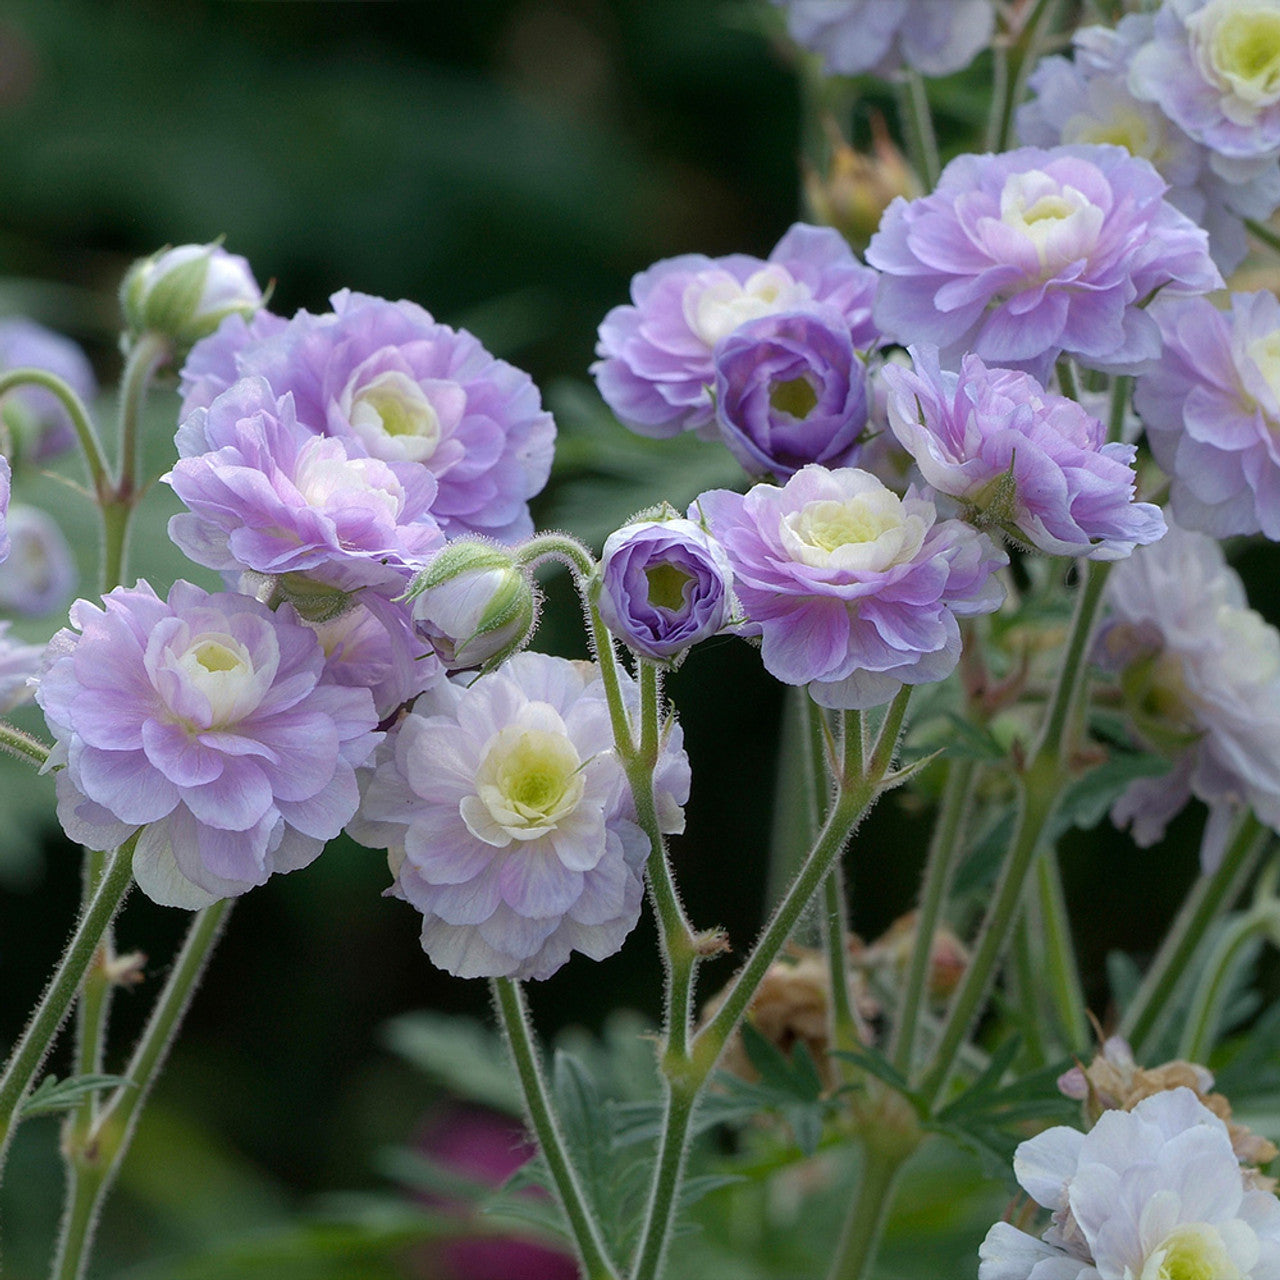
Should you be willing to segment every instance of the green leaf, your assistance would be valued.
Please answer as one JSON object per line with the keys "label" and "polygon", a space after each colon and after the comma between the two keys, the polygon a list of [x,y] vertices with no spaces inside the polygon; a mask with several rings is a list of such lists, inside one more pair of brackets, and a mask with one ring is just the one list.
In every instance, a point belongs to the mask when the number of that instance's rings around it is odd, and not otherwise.
{"label": "green leaf", "polygon": [[19,1114],[24,1118],[73,1110],[86,1096],[104,1089],[111,1089],[122,1086],[133,1087],[133,1082],[126,1077],[102,1074],[88,1074],[59,1081],[54,1075],[46,1076],[21,1105]]}
{"label": "green leaf", "polygon": [[1104,763],[1094,768],[1068,788],[1048,826],[1045,839],[1051,841],[1072,826],[1088,831],[1100,823],[1114,803],[1130,784],[1138,779],[1159,776],[1168,772],[1171,763],[1162,757],[1145,753],[1116,751]]}
{"label": "green leaf", "polygon": [[875,1077],[901,1093],[915,1104],[916,1099],[906,1078],[899,1073],[887,1059],[873,1049],[865,1046],[846,1050],[832,1050],[832,1056],[845,1059],[852,1062]]}
{"label": "green leaf", "polygon": [[401,1016],[386,1024],[382,1031],[385,1043],[398,1055],[456,1093],[460,1098],[481,1103],[512,1116],[523,1117],[523,1102],[519,1084],[505,1044],[498,1033],[470,1019],[427,1012],[416,1012]]}

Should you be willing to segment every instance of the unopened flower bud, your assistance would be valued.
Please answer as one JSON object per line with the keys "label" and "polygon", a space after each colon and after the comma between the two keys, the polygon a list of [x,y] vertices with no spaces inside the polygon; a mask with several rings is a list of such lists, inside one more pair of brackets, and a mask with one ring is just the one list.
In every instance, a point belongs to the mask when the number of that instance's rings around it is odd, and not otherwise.
{"label": "unopened flower bud", "polygon": [[692,520],[676,518],[639,521],[612,533],[604,544],[598,605],[604,624],[635,652],[655,662],[669,663],[695,644],[721,631],[729,622],[734,609],[733,572],[727,556],[720,544]]}
{"label": "unopened flower bud", "polygon": [[865,248],[878,227],[884,211],[897,195],[912,200],[923,193],[918,179],[890,137],[882,116],[872,115],[873,155],[859,153],[845,141],[834,122],[828,118],[826,124],[831,146],[831,159],[825,174],[807,167],[804,177],[805,195],[815,220],[838,230],[856,247]]}
{"label": "unopened flower bud", "polygon": [[458,670],[498,662],[518,651],[529,639],[536,625],[537,601],[532,581],[507,551],[492,544],[464,539],[446,545],[417,577],[409,592],[416,629],[430,644],[447,669]]}
{"label": "unopened flower bud", "polygon": [[245,258],[228,253],[217,242],[204,245],[191,244],[170,248],[134,263],[123,280],[119,297],[129,340],[149,331],[170,338],[180,352],[212,333],[231,313],[249,318],[262,307],[265,298]]}

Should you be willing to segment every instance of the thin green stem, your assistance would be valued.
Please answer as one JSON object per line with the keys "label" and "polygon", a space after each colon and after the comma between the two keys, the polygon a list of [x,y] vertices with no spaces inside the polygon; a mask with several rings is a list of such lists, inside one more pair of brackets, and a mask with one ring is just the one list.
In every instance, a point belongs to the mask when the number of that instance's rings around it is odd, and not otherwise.
{"label": "thin green stem", "polygon": [[1081,399],[1076,371],[1070,357],[1066,355],[1060,355],[1057,360],[1055,367],[1060,391],[1063,396],[1077,402]]}
{"label": "thin green stem", "polygon": [[510,978],[491,979],[491,990],[517,1070],[531,1124],[569,1226],[586,1280],[619,1280],[618,1271],[608,1257],[598,1225],[570,1159],[553,1112],[531,1026],[522,987]]}
{"label": "thin green stem", "polygon": [[1270,835],[1250,811],[1231,840],[1218,866],[1211,874],[1199,877],[1193,886],[1121,1021],[1119,1033],[1131,1043],[1136,1060],[1141,1062],[1163,1034],[1173,995],[1190,969],[1190,963],[1213,922],[1229,908],[1242,889],[1261,854]]}
{"label": "thin green stem", "polygon": [[1110,443],[1122,441],[1130,391],[1132,386],[1132,377],[1128,375],[1118,375],[1113,378],[1109,397],[1108,430],[1107,438]]}
{"label": "thin green stem", "polygon": [[132,883],[132,859],[137,833],[111,854],[98,885],[24,1033],[13,1050],[0,1080],[0,1176],[9,1142],[18,1121],[21,1105],[80,987],[101,940]]}
{"label": "thin green stem", "polygon": [[847,938],[848,929],[845,886],[842,868],[838,859],[823,884],[824,904],[824,927],[823,931],[831,993],[830,1019],[832,1047],[840,1050],[851,1049],[861,1042],[860,1025],[850,994]]}
{"label": "thin green stem", "polygon": [[88,1265],[96,1226],[104,1202],[124,1160],[141,1113],[177,1034],[224,926],[233,901],[222,899],[194,915],[181,948],[124,1073],[125,1082],[115,1088],[87,1133],[66,1143],[69,1196],[61,1227],[52,1275],[55,1280],[79,1280]]}
{"label": "thin green stem", "polygon": [[928,852],[912,950],[905,977],[890,1050],[892,1063],[901,1074],[908,1075],[912,1062],[920,1014],[928,981],[933,942],[948,894],[952,876],[959,855],[966,818],[970,808],[977,774],[976,760],[961,758],[951,762]]}
{"label": "thin green stem", "polygon": [[829,1273],[829,1280],[862,1280],[868,1275],[876,1254],[896,1182],[909,1154],[893,1149],[881,1149],[869,1144],[864,1147],[864,1158],[861,1176]]}
{"label": "thin green stem", "polygon": [[1052,997],[1067,1049],[1076,1053],[1083,1053],[1090,1044],[1092,1036],[1074,947],[1056,850],[1047,847],[1039,860],[1036,870],[1040,925],[1043,943],[1048,991]]}
{"label": "thin green stem", "polygon": [[1228,989],[1241,952],[1257,936],[1274,936],[1277,928],[1277,904],[1273,901],[1234,920],[1226,927],[1206,964],[1192,1000],[1175,1056],[1189,1062],[1206,1063],[1216,1043],[1219,1022],[1228,994]]}
{"label": "thin green stem", "polygon": [[1104,562],[1081,562],[1085,579],[1080,589],[1067,648],[1039,738],[1019,778],[1021,796],[1014,832],[975,950],[949,1008],[944,1025],[921,1083],[921,1092],[931,1105],[939,1098],[958,1053],[980,1009],[1016,918],[1023,890],[1044,831],[1058,801],[1074,745],[1072,739],[1086,687],[1086,658],[1110,565]]}
{"label": "thin green stem", "polygon": [[45,370],[19,367],[0,376],[0,397],[16,387],[27,385],[36,386],[48,391],[56,397],[68,414],[85,457],[95,491],[101,495],[110,489],[109,468],[99,439],[85,405],[75,392],[60,378]]}
{"label": "thin green stem", "polygon": [[630,1280],[657,1280],[670,1237],[689,1143],[689,1134],[699,1091],[668,1079],[664,1119],[655,1172],[644,1224]]}
{"label": "thin green stem", "polygon": [[899,87],[898,103],[910,156],[928,191],[936,186],[941,168],[938,148],[925,80],[917,71],[907,70]]}
{"label": "thin green stem", "polygon": [[51,749],[36,738],[6,721],[0,719],[0,749],[20,759],[24,759],[37,766],[41,767],[46,764]]}
{"label": "thin green stem", "polygon": [[156,372],[172,359],[173,349],[171,340],[158,333],[148,331],[140,335],[129,350],[121,380],[119,398],[119,441],[118,474],[115,494],[117,501],[130,505],[135,501],[137,490],[138,444],[142,413],[149,387]]}
{"label": "thin green stem", "polygon": [[993,118],[988,125],[989,151],[1001,152],[1010,149],[1017,106],[1024,98],[1026,82],[1055,19],[1060,0],[1038,0],[1021,27],[1016,41],[1006,54],[1008,62],[1001,93],[997,94],[993,108]]}
{"label": "thin green stem", "polygon": [[1044,1018],[1036,966],[1036,958],[1032,935],[1033,931],[1028,906],[1026,903],[1014,930],[1012,944],[1012,975],[1016,989],[1016,1003],[1020,1011],[1019,1029],[1026,1059],[1037,1068],[1047,1061],[1043,1030]]}
{"label": "thin green stem", "polygon": [[1273,250],[1280,252],[1280,234],[1264,223],[1254,219],[1246,218],[1244,224],[1250,234]]}
{"label": "thin green stem", "polygon": [[513,550],[517,565],[531,569],[548,560],[557,560],[566,565],[581,579],[590,579],[597,569],[596,561],[586,547],[579,541],[565,534],[555,533],[543,533],[532,538]]}

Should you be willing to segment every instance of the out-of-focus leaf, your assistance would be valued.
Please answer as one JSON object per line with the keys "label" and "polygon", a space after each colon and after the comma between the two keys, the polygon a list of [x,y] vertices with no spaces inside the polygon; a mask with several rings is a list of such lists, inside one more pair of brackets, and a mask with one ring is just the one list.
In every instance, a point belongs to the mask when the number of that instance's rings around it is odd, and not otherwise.
{"label": "out-of-focus leaf", "polygon": [[386,1024],[382,1033],[385,1043],[400,1056],[446,1086],[463,1099],[478,1102],[513,1116],[523,1116],[523,1104],[519,1084],[506,1046],[498,1032],[470,1019],[421,1011],[403,1015]]}

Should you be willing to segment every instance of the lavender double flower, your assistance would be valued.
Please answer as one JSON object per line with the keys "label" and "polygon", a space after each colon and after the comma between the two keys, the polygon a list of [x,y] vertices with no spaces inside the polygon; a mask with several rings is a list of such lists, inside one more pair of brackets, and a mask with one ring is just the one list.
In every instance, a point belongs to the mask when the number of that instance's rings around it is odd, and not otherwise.
{"label": "lavender double flower", "polygon": [[444,541],[432,512],[437,490],[432,472],[412,462],[386,462],[348,449],[346,440],[311,433],[298,421],[290,394],[278,398],[263,378],[248,378],[235,383],[206,409],[196,409],[177,432],[180,459],[164,478],[189,510],[171,518],[171,538],[195,563],[236,575],[244,568],[265,575],[301,575],[342,592],[368,587],[390,597],[401,593],[422,561]]}
{"label": "lavender double flower", "polygon": [[134,856],[134,875],[146,895],[162,904],[195,909],[263,883],[273,873],[295,870],[311,862],[354,814],[359,799],[355,773],[379,740],[372,697],[367,689],[339,687],[327,677],[322,648],[313,631],[243,595],[209,593],[179,580],[164,601],[145,583],[113,590],[99,606],[81,599],[71,607],[72,628],[59,631],[48,648],[36,695],[56,740],[48,767],[62,766],[57,775],[58,817],[69,838],[98,851],[113,848],[142,826]]}
{"label": "lavender double flower", "polygon": [[339,437],[351,456],[363,455],[391,464],[414,463],[429,474],[436,486],[430,513],[448,538],[472,532],[512,543],[534,532],[527,502],[546,485],[554,450],[555,426],[528,374],[492,356],[472,334],[439,323],[420,307],[343,290],[332,296],[332,312],[316,316],[303,311],[286,323],[273,320],[228,324],[209,340],[210,350],[195,349],[184,373],[184,411],[194,410],[231,375],[265,378],[275,396],[292,395],[298,422],[313,434]]}
{"label": "lavender double flower", "polygon": [[[421,944],[433,963],[460,977],[547,978],[576,950],[598,960],[618,950],[638,919],[650,839],[639,825],[626,776],[614,750],[608,704],[597,668],[537,653],[523,653],[486,676],[446,680],[422,695],[379,751],[374,769],[364,775],[360,817],[349,829],[359,842],[387,850],[394,881],[391,893],[412,903],[423,915]],[[665,833],[682,830],[690,777],[679,728],[673,724],[664,737],[654,779],[659,824]],[[624,674],[624,691],[635,694]]]}
{"label": "lavender double flower", "polygon": [[967,350],[992,364],[1024,369],[1044,381],[1059,353],[1071,354],[1088,367],[1112,373],[1138,373],[1160,354],[1160,332],[1143,305],[1158,291],[1200,294],[1221,285],[1221,276],[1208,255],[1206,233],[1163,199],[1168,184],[1144,161],[1113,145],[1022,149],[995,155],[958,157],[946,167],[934,192],[911,202],[899,197],[890,205],[866,255],[882,273],[874,319],[893,340],[938,345],[944,366],[955,368]]}
{"label": "lavender double flower", "polygon": [[715,435],[715,412],[710,390],[716,379],[714,356],[717,345],[749,320],[821,306],[838,312],[853,346],[861,351],[877,345],[880,337],[870,318],[877,277],[855,258],[847,242],[834,229],[796,224],[783,236],[766,261],[740,254],[715,259],[693,254],[661,261],[632,279],[630,304],[612,308],[601,324],[593,373],[601,395],[623,425],[640,434],[664,439],[692,429],[709,438]]}
{"label": "lavender double flower", "polygon": [[1152,308],[1164,337],[1164,350],[1156,369],[1137,380],[1133,401],[1145,425],[1153,455],[1171,478],[1170,505],[1182,526],[1222,537],[1260,532],[1273,541],[1280,540],[1280,302],[1270,291],[1232,295],[1230,310],[1225,313],[1204,299],[1172,299]]}
{"label": "lavender double flower", "polygon": [[1280,633],[1249,607],[1240,578],[1226,565],[1220,546],[1211,538],[1171,526],[1167,536],[1154,546],[1140,549],[1113,572],[1106,592],[1110,619],[1095,644],[1094,660],[1118,676],[1134,733],[1147,747],[1172,761],[1169,773],[1132,782],[1110,814],[1117,826],[1131,825],[1135,842],[1146,847],[1160,839],[1168,822],[1194,794],[1211,808],[1201,854],[1206,871],[1217,865],[1232,823],[1246,805],[1266,824],[1280,831]]}
{"label": "lavender double flower", "polygon": [[756,485],[746,496],[721,489],[702,494],[690,513],[703,519],[728,554],[746,621],[741,634],[760,636],[765,669],[785,683],[806,686],[820,705],[861,710],[889,701],[901,685],[941,681],[954,669],[960,653],[959,617],[991,612],[1001,604],[1005,593],[994,573],[1007,559],[988,539],[959,520],[941,520],[933,503],[911,490],[901,499],[869,473],[851,468],[832,471],[813,465],[800,470],[785,486]]}
{"label": "lavender double flower", "polygon": [[1050,554],[1115,560],[1164,535],[1166,524],[1158,506],[1135,502],[1134,444],[1107,443],[1105,426],[1072,400],[1046,391],[1032,376],[1018,371],[987,368],[976,355],[965,355],[959,374],[941,370],[935,347],[911,347],[914,371],[888,364],[881,374],[889,387],[888,420],[895,436],[914,458],[926,483],[963,501],[977,524],[994,524],[1013,537]]}
{"label": "lavender double flower", "polygon": [[815,462],[832,468],[856,462],[868,416],[867,371],[853,344],[845,318],[832,308],[817,307],[812,311],[785,312],[743,323],[717,346],[714,359],[716,413],[721,439],[749,474],[785,480],[803,466]]}

